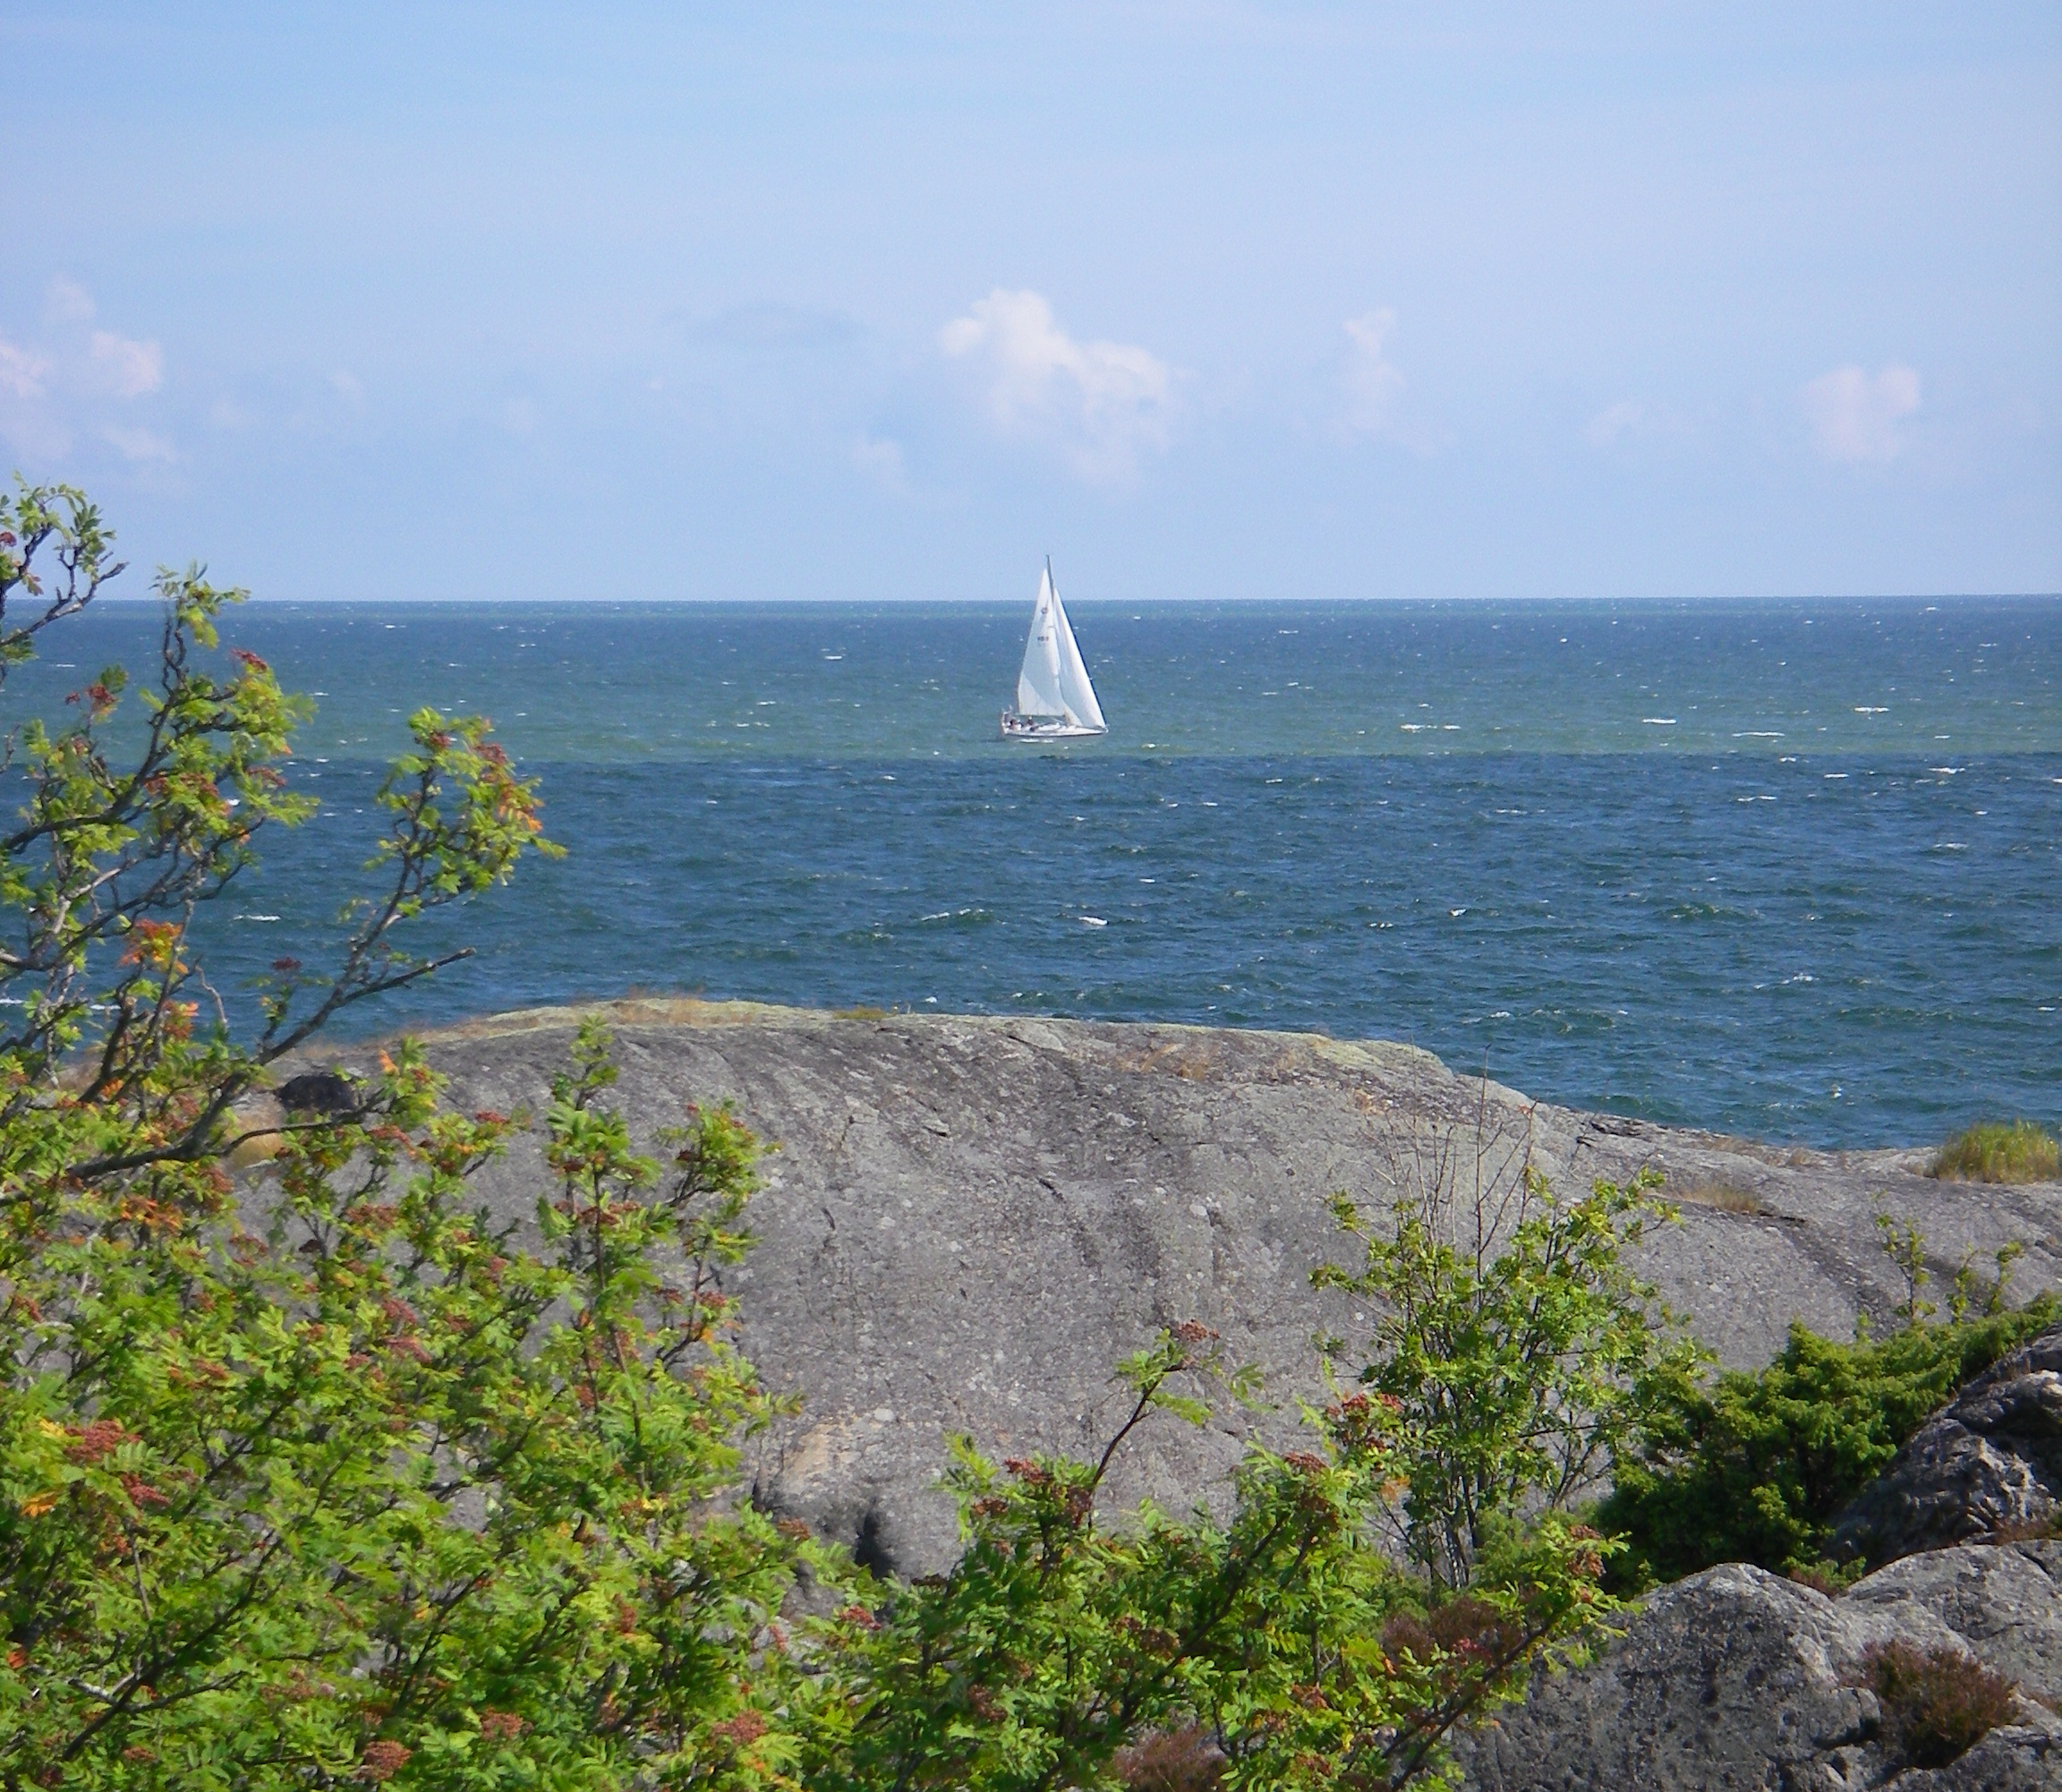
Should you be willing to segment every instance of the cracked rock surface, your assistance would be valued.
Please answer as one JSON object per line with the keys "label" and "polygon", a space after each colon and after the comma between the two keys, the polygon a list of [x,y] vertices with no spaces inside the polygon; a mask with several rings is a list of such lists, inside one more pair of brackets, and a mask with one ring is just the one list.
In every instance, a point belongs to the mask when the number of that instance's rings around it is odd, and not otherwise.
{"label": "cracked rock surface", "polygon": [[[1731,1788],[1835,1792],[1835,1788],[1889,1788],[1898,1792],[2023,1792],[2062,1787],[2062,1719],[2041,1703],[2062,1674],[2062,1615],[2057,1597],[2062,1544],[1961,1547],[1893,1565],[1832,1600],[1748,1566],[1722,1566],[1657,1591],[1591,1667],[1536,1678],[1527,1701],[1458,1742],[1469,1784],[1481,1792],[1575,1792],[1575,1788],[1680,1792]],[[1892,1640],[1970,1655],[2021,1685],[2007,1721],[1944,1768],[1909,1769],[1887,1747],[1876,1694],[1856,1683],[1864,1650]]]}
{"label": "cracked rock surface", "polygon": [[[1192,1317],[1221,1332],[1231,1361],[1260,1364],[1280,1412],[1259,1421],[1286,1442],[1299,1396],[1317,1391],[1312,1333],[1357,1331],[1351,1301],[1309,1288],[1309,1270],[1341,1249],[1325,1199],[1342,1189],[1372,1205],[1439,1140],[1481,1136],[1496,1163],[1525,1149],[1564,1188],[1662,1168],[1683,1222],[1651,1233],[1638,1267],[1728,1364],[1760,1364],[1779,1347],[1790,1319],[1845,1337],[1861,1310],[1888,1316],[1900,1294],[1871,1224],[1874,1199],[1921,1224],[1947,1275],[1968,1248],[1981,1260],[2013,1238],[2029,1243],[2018,1284],[2032,1292],[2058,1281],[2062,1186],[1990,1190],[1926,1180],[1921,1151],[1819,1154],[1534,1104],[1402,1045],[1288,1034],[1000,1017],[855,1016],[691,1001],[628,1001],[607,1005],[623,1075],[616,1094],[642,1144],[692,1102],[733,1101],[745,1122],[780,1147],[750,1218],[762,1242],[728,1282],[743,1304],[742,1344],[771,1387],[800,1391],[804,1411],[753,1444],[759,1496],[898,1574],[933,1571],[957,1555],[954,1511],[935,1489],[947,1431],[967,1430],[992,1454],[1098,1446],[1114,1420],[1110,1368],[1166,1326]],[[577,1013],[550,1009],[497,1017],[428,1037],[459,1106],[537,1109],[567,1057]],[[1148,1493],[1180,1510],[1222,1489],[1246,1422],[1231,1415],[1198,1432],[1170,1420],[1138,1433],[1110,1492],[1120,1505]],[[544,1181],[533,1139],[481,1175],[482,1196],[502,1218],[528,1219]],[[367,1046],[336,1054],[346,1067],[371,1059]]]}
{"label": "cracked rock surface", "polygon": [[2026,1343],[1971,1381],[1910,1439],[1889,1466],[1836,1521],[1829,1545],[1836,1555],[1885,1562],[1973,1538],[2051,1524],[2062,1512],[2062,1327]]}

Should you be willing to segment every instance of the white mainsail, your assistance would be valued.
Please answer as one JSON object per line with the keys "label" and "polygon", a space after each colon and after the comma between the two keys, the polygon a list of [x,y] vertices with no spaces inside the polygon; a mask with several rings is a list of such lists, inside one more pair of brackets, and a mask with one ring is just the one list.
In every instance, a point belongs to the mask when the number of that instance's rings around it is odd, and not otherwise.
{"label": "white mainsail", "polygon": [[[1049,570],[1043,573],[1018,680],[1017,711],[1027,716],[1064,715],[1074,721],[1062,693],[1062,659],[1056,625],[1065,627]],[[1070,629],[1066,637],[1070,647],[1072,641]]]}
{"label": "white mainsail", "polygon": [[1002,717],[1004,737],[1019,740],[1075,738],[1105,733],[1108,730],[1078,644],[1047,564],[1042,576],[1018,684],[1016,707]]}

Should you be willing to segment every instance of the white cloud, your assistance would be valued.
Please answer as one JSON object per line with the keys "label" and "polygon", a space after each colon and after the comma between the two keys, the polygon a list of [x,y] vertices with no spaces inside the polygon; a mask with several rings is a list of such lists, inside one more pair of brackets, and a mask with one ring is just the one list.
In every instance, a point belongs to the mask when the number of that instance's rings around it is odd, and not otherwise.
{"label": "white cloud", "polygon": [[907,495],[909,487],[904,453],[899,444],[891,439],[862,439],[852,446],[851,461],[856,471],[883,490],[897,496]]}
{"label": "white cloud", "polygon": [[48,363],[44,358],[0,337],[0,388],[23,400],[39,396],[43,389],[43,380],[48,371]]}
{"label": "white cloud", "polygon": [[52,279],[46,289],[45,311],[47,319],[55,322],[80,322],[91,320],[96,313],[95,303],[88,289],[62,275]]}
{"label": "white cloud", "polygon": [[121,397],[132,398],[155,391],[163,381],[163,354],[158,343],[130,340],[109,331],[97,330],[91,334],[89,356],[101,381]]}
{"label": "white cloud", "polygon": [[1647,422],[1647,405],[1640,399],[1625,399],[1612,405],[1590,420],[1584,431],[1586,439],[1591,445],[1600,448],[1611,446],[1623,435],[1640,431]]}
{"label": "white cloud", "polygon": [[978,368],[984,381],[984,402],[996,425],[1005,433],[1052,439],[1062,448],[1077,474],[1086,479],[1106,481],[1129,478],[1141,447],[1164,448],[1173,426],[1175,372],[1144,347],[1105,341],[1078,342],[1059,327],[1048,301],[1036,292],[996,289],[941,330],[940,346],[945,354]]}
{"label": "white cloud", "polygon": [[15,454],[41,459],[68,454],[75,434],[106,442],[132,460],[172,460],[177,457],[165,435],[135,426],[138,413],[127,407],[160,391],[166,373],[161,346],[90,326],[97,310],[91,294],[78,283],[59,276],[46,286],[40,331],[26,343],[0,337],[0,433]]}
{"label": "white cloud", "polygon": [[1403,374],[1386,356],[1385,345],[1397,321],[1393,309],[1382,308],[1344,321],[1349,347],[1343,376],[1347,402],[1345,422],[1350,431],[1372,435],[1394,433],[1397,405],[1406,383]]}
{"label": "white cloud", "polygon": [[151,460],[175,461],[177,457],[172,443],[164,437],[144,429],[111,426],[103,429],[102,434],[126,459],[138,462]]}
{"label": "white cloud", "polygon": [[1803,389],[1803,403],[1819,453],[1831,460],[1846,463],[1887,462],[1896,457],[1906,444],[1899,423],[1920,407],[1921,382],[1914,369],[1890,365],[1871,378],[1858,365],[1837,368],[1809,382]]}

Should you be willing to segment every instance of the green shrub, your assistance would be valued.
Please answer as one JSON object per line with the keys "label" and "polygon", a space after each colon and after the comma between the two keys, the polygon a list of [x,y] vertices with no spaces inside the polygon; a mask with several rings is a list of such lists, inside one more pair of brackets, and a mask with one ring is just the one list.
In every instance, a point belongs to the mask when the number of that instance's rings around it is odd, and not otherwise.
{"label": "green shrub", "polygon": [[1188,1322],[1123,1366],[1134,1411],[1096,1463],[1047,1455],[993,1464],[960,1438],[945,1485],[959,1500],[966,1549],[948,1574],[871,1589],[819,1627],[797,1778],[819,1788],[953,1788],[967,1792],[1047,1792],[1057,1787],[1204,1787],[1218,1773],[1233,1788],[1394,1787],[1440,1779],[1452,1727],[1523,1691],[1536,1664],[1565,1657],[1593,1622],[1617,1609],[1596,1586],[1610,1546],[1559,1514],[1490,1537],[1466,1595],[1450,1599],[1392,1562],[1369,1533],[1410,1444],[1392,1405],[1351,1394],[1323,1414],[1315,1448],[1279,1456],[1255,1447],[1237,1472],[1231,1515],[1221,1522],[1203,1509],[1183,1521],[1148,1506],[1118,1526],[1100,1523],[1095,1498],[1117,1444],[1156,1408],[1200,1424],[1208,1408],[1173,1387],[1215,1371],[1214,1334]]}
{"label": "green shrub", "polygon": [[1598,1527],[1626,1538],[1630,1548],[1614,1568],[1620,1585],[1675,1579],[1725,1561],[1744,1561],[1783,1574],[1819,1565],[1832,1521],[1962,1383],[2062,1317],[2062,1304],[2048,1295],[2022,1309],[1938,1327],[1916,1327],[1879,1341],[1837,1344],[1795,1325],[1776,1362],[1760,1371],[1725,1373],[1711,1384],[1679,1383],[1657,1402],[1635,1445],[1615,1459],[1614,1491],[1596,1509]]}
{"label": "green shrub", "polygon": [[1864,1576],[1867,1565],[1859,1562],[1843,1563],[1822,1560],[1807,1566],[1790,1569],[1786,1575],[1792,1582],[1807,1587],[1828,1598],[1836,1597]]}
{"label": "green shrub", "polygon": [[[252,1038],[232,1034],[196,961],[190,924],[248,865],[260,830],[306,819],[313,806],[285,784],[292,730],[308,713],[254,653],[217,654],[218,621],[239,598],[192,573],[159,575],[165,617],[149,678],[107,668],[55,717],[23,716],[7,732],[20,823],[0,841],[0,1784],[98,1788],[236,1787],[252,1792],[386,1780],[452,1792],[513,1784],[593,1785],[734,1753],[721,1726],[746,1719],[750,1653],[789,1584],[795,1542],[735,1500],[738,1438],[773,1410],[729,1344],[714,1274],[745,1248],[734,1222],[752,1183],[750,1139],[720,1114],[679,1135],[665,1184],[599,1097],[613,1075],[594,1037],[550,1110],[538,1251],[476,1213],[466,1182],[506,1141],[510,1117],[441,1112],[435,1075],[402,1045],[330,1114],[247,1126],[239,1104],[337,1013],[438,968],[405,948],[413,918],[492,887],[539,844],[535,795],[475,719],[419,711],[376,801],[388,823],[362,899],[345,910],[329,972],[276,961]],[[118,571],[98,513],[75,490],[24,488],[0,502],[0,682]],[[223,1165],[261,1135],[277,1146],[263,1191],[235,1185]],[[144,712],[119,761],[124,701]]]}
{"label": "green shrub", "polygon": [[2054,1137],[2032,1121],[2019,1120],[2009,1122],[1982,1122],[1953,1137],[1942,1148],[1928,1173],[1937,1178],[2006,1184],[2056,1180],[2062,1175],[2062,1151]]}
{"label": "green shrub", "polygon": [[[1325,1264],[1312,1274],[1313,1285],[1346,1292],[1375,1310],[1353,1384],[1384,1402],[1398,1417],[1396,1464],[1404,1489],[1394,1542],[1436,1585],[1453,1592],[1467,1587],[1489,1533],[1521,1512],[1562,1509],[1589,1489],[1670,1390],[1693,1388],[1702,1353],[1655,1310],[1654,1289],[1633,1276],[1624,1259],[1650,1225],[1674,1216],[1652,1199],[1659,1179],[1649,1173],[1623,1187],[1599,1180],[1587,1195],[1564,1199],[1528,1164],[1497,1184],[1455,1199],[1443,1177],[1399,1197],[1383,1226],[1373,1225],[1345,1196],[1333,1199],[1334,1216],[1362,1250],[1359,1267]],[[1343,1341],[1326,1340],[1328,1360]]]}
{"label": "green shrub", "polygon": [[1862,1657],[1861,1681],[1877,1694],[1881,1708],[1885,1749],[1899,1765],[1920,1769],[1939,1768],[1955,1762],[1990,1730],[2009,1719],[2015,1683],[1952,1646],[1923,1650],[1903,1640],[1870,1645]]}

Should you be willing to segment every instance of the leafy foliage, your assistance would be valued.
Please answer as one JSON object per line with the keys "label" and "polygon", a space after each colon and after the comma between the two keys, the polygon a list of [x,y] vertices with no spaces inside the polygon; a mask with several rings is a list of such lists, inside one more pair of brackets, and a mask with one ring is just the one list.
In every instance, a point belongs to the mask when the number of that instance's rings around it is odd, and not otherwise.
{"label": "leafy foliage", "polygon": [[1586,1196],[1564,1200],[1529,1163],[1494,1214],[1478,1199],[1469,1203],[1462,1225],[1447,1225],[1421,1191],[1408,1190],[1394,1203],[1387,1229],[1371,1228],[1351,1200],[1336,1199],[1335,1216],[1363,1247],[1359,1267],[1323,1267],[1312,1279],[1370,1302],[1376,1313],[1355,1380],[1395,1412],[1393,1472],[1403,1488],[1401,1544],[1439,1588],[1464,1588],[1495,1532],[1530,1508],[1562,1509],[1589,1489],[1666,1391],[1691,1388],[1700,1353],[1655,1314],[1652,1291],[1628,1270],[1623,1254],[1665,1210],[1650,1199],[1659,1179],[1646,1177],[1626,1188],[1599,1181]]}
{"label": "leafy foliage", "polygon": [[[561,1784],[601,1784],[633,1758],[681,1768],[680,1784],[736,1764],[711,1725],[745,1706],[746,1641],[761,1637],[787,1586],[795,1545],[758,1515],[723,1505],[737,1470],[734,1438],[771,1409],[720,1332],[726,1308],[711,1272],[745,1246],[734,1224],[750,1174],[734,1120],[698,1115],[664,1183],[597,1099],[611,1073],[592,1030],[548,1117],[548,1156],[560,1181],[541,1215],[549,1247],[533,1254],[467,1208],[465,1178],[504,1144],[510,1120],[435,1112],[436,1079],[410,1049],[393,1058],[362,1121],[295,1135],[281,1160],[268,1237],[244,1234],[226,1213],[167,1202],[67,1214],[91,1232],[48,1241],[17,1284],[10,1340],[33,1373],[8,1391],[0,1539],[12,1668],[0,1713],[0,1756],[62,1764],[67,1785],[285,1786],[407,1772],[410,1785],[497,1786],[518,1767]],[[686,1276],[661,1282],[653,1249],[686,1240]]]}
{"label": "leafy foliage", "polygon": [[[0,1041],[0,1784],[259,1788],[388,1781],[455,1787],[618,1784],[632,1761],[695,1779],[751,1784],[779,1752],[740,1743],[749,1675],[801,1546],[735,1500],[736,1439],[773,1410],[729,1344],[717,1270],[742,1252],[754,1147],[727,1114],[694,1115],[666,1173],[636,1154],[601,1097],[610,1076],[601,1039],[587,1036],[545,1122],[555,1185],[533,1249],[471,1210],[464,1187],[518,1122],[439,1112],[437,1082],[413,1049],[398,1048],[344,1114],[276,1129],[268,1193],[237,1196],[222,1160],[251,1137],[239,1106],[277,1062],[342,1010],[437,969],[398,943],[412,918],[490,886],[540,840],[535,799],[478,721],[421,713],[380,795],[390,825],[328,976],[277,964],[256,1041],[235,1042],[186,947],[191,919],[243,868],[258,830],[308,814],[277,766],[304,708],[252,654],[217,655],[218,618],[240,597],[192,572],[158,576],[166,618],[134,758],[116,765],[104,743],[129,682],[113,668],[76,695],[62,726],[30,718],[8,740],[22,820],[0,843],[0,979],[14,1018]],[[79,611],[116,570],[99,516],[78,491],[23,487],[0,508],[0,670],[26,659],[39,630]]]}
{"label": "leafy foliage", "polygon": [[[1182,1522],[1148,1506],[1120,1528],[1097,1523],[1095,1501],[1106,1465],[1046,1456],[993,1465],[961,1438],[947,1483],[959,1498],[967,1549],[950,1574],[848,1606],[832,1622],[805,1781],[824,1787],[1032,1788],[1152,1783],[1179,1772],[1229,1787],[1393,1787],[1443,1771],[1444,1738],[1455,1723],[1513,1694],[1535,1660],[1559,1652],[1614,1607],[1596,1591],[1606,1545],[1581,1526],[1554,1519],[1485,1553],[1468,1597],[1443,1600],[1383,1553],[1369,1519],[1395,1480],[1393,1408],[1356,1393],[1319,1416],[1324,1452],[1248,1453],[1225,1522],[1200,1510]],[[1214,1338],[1193,1323],[1170,1333],[1121,1371],[1138,1396],[1129,1426],[1170,1401],[1169,1384],[1217,1374]]]}
{"label": "leafy foliage", "polygon": [[1634,1438],[1618,1453],[1614,1490],[1597,1509],[1596,1523],[1631,1544],[1615,1573],[1623,1581],[1671,1580],[1725,1561],[1746,1561],[1778,1573],[1808,1569],[1821,1557],[1833,1518],[1889,1463],[1904,1442],[1964,1381],[2054,1322],[2062,1309],[2049,1296],[2020,1309],[1938,1326],[1915,1325],[1879,1341],[1841,1344],[1794,1325],[1782,1353],[1763,1370],[1727,1372],[1708,1385],[1683,1382],[1664,1391]]}
{"label": "leafy foliage", "polygon": [[82,611],[103,584],[124,571],[124,564],[111,559],[113,539],[100,514],[83,491],[67,485],[30,486],[17,478],[15,493],[0,499],[0,687],[10,669],[34,656],[34,636],[47,626]]}

